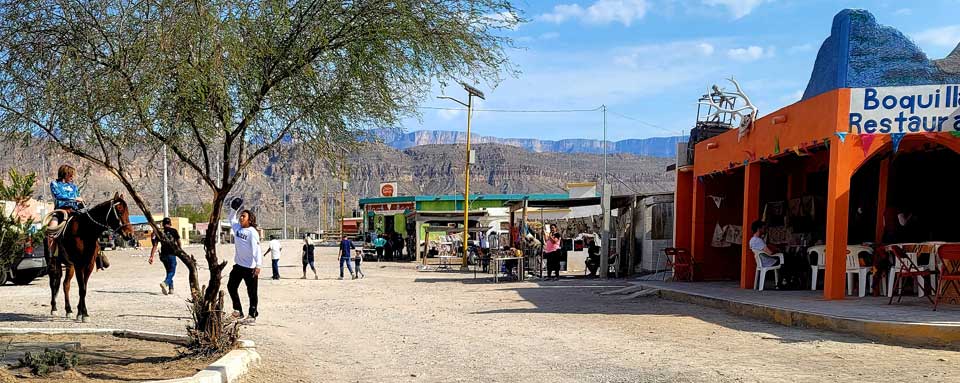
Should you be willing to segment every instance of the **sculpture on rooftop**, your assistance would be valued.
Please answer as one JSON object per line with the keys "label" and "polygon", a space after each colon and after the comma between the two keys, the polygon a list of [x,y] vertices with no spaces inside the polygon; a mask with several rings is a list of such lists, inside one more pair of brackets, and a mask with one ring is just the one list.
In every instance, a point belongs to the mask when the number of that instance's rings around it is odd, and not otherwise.
{"label": "sculpture on rooftop", "polygon": [[738,140],[743,138],[750,130],[758,114],[758,109],[754,106],[749,98],[743,91],[738,82],[732,78],[727,79],[734,85],[736,91],[730,92],[714,84],[700,100],[698,104],[708,106],[706,118],[708,121],[723,122],[739,127]]}

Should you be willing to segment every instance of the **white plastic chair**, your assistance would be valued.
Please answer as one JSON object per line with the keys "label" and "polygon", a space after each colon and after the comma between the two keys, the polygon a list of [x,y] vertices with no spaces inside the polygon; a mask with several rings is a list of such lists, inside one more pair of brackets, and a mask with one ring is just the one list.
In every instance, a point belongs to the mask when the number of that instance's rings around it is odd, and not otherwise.
{"label": "white plastic chair", "polygon": [[[773,271],[775,274],[775,287],[778,283],[779,279],[779,273],[778,271],[784,263],[784,257],[782,253],[779,253],[771,255],[765,254],[757,250],[751,249],[754,252],[756,264],[756,271],[757,289],[761,292],[764,288],[765,280],[768,271]],[[779,262],[776,266],[766,267],[762,266],[761,254],[770,257],[779,258]]]}
{"label": "white plastic chair", "polygon": [[808,249],[808,254],[813,253],[817,255],[817,260],[815,265],[811,265],[812,273],[811,290],[817,290],[818,274],[819,270],[825,270],[825,245],[816,245],[818,246],[813,246]]}
{"label": "white plastic chair", "polygon": [[851,274],[858,274],[859,282],[859,297],[864,297],[866,293],[867,277],[871,267],[861,266],[859,260],[859,253],[864,252],[872,254],[873,252],[871,248],[864,246],[851,245],[847,246],[846,263],[846,271],[847,295],[852,295],[852,279]]}

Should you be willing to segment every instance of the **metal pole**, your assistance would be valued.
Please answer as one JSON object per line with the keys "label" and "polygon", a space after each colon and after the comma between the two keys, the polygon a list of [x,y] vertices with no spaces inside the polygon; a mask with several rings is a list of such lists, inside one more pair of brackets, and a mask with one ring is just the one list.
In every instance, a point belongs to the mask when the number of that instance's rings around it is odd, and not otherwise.
{"label": "metal pole", "polygon": [[462,267],[467,267],[468,255],[468,250],[469,228],[468,222],[469,210],[470,180],[470,166],[471,138],[470,136],[471,132],[472,100],[473,94],[468,92],[468,106],[466,148],[465,175],[464,207],[464,220],[463,243],[463,254]]}
{"label": "metal pole", "polygon": [[282,182],[282,190],[283,196],[282,194],[283,217],[283,229],[282,231],[283,239],[288,239],[288,233],[287,229],[288,225],[287,216],[287,194],[285,170],[281,172]]}
{"label": "metal pole", "polygon": [[164,217],[169,217],[169,208],[168,185],[168,170],[167,147],[165,144],[163,147],[163,190],[162,194],[163,198],[163,213]]}
{"label": "metal pole", "polygon": [[601,204],[603,221],[602,222],[600,264],[600,279],[607,279],[609,264],[609,247],[610,235],[609,231],[610,217],[610,195],[611,189],[607,182],[607,160],[606,149],[607,145],[606,130],[606,115],[607,107],[602,104],[603,120],[603,140],[602,144],[603,150],[603,160],[602,189],[602,195]]}

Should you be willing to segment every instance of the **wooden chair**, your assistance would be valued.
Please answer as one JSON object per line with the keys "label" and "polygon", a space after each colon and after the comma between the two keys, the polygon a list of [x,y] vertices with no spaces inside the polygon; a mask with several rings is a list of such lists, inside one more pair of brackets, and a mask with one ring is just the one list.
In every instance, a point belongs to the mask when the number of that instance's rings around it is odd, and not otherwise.
{"label": "wooden chair", "polygon": [[935,272],[917,266],[913,261],[899,245],[891,245],[888,248],[895,258],[897,263],[900,267],[899,270],[895,270],[894,283],[888,304],[892,304],[894,295],[898,297],[897,301],[900,302],[902,298],[902,282],[904,278],[916,278],[919,287],[926,292],[925,297],[933,304],[935,304],[929,286],[923,283],[923,278],[933,276]]}
{"label": "wooden chair", "polygon": [[955,292],[960,296],[960,266],[960,244],[945,244],[940,246],[935,252],[940,261],[940,267],[937,282],[937,287],[936,294],[934,298],[934,311],[936,311],[940,300],[948,285],[953,286]]}

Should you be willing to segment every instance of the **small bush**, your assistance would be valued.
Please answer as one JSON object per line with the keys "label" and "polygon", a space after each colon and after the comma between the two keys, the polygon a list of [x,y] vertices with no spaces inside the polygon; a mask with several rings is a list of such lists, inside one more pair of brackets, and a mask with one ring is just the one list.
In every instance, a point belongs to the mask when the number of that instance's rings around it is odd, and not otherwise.
{"label": "small bush", "polygon": [[38,376],[45,376],[53,372],[58,372],[72,369],[79,364],[79,359],[77,355],[73,354],[69,354],[62,350],[45,348],[42,353],[35,353],[27,352],[19,361],[21,368],[25,367],[30,369],[31,373]]}

